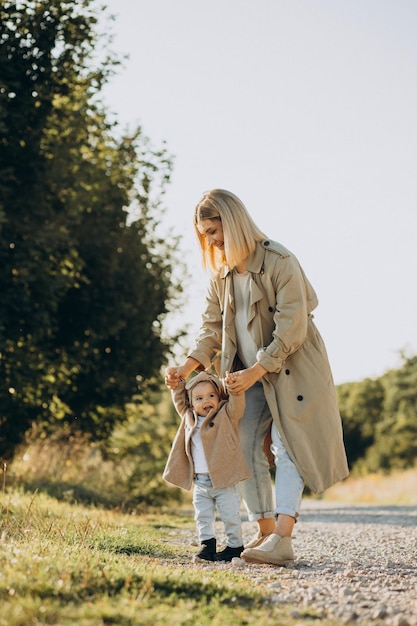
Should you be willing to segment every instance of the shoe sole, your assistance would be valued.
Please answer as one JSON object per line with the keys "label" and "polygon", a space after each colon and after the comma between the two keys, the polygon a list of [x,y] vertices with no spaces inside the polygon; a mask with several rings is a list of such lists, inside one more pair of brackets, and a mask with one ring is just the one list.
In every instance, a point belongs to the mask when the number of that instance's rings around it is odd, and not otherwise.
{"label": "shoe sole", "polygon": [[193,558],[193,562],[196,563],[203,564],[201,563],[206,563],[210,564],[215,562],[215,560],[213,559],[206,559],[195,556]]}

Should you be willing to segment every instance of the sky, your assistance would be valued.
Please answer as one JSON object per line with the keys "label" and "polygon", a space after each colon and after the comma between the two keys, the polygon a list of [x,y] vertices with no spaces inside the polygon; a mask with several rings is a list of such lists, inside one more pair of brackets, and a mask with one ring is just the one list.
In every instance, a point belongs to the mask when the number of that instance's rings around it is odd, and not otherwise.
{"label": "sky", "polygon": [[401,364],[401,354],[417,355],[417,1],[406,0],[107,0],[107,12],[116,16],[108,29],[114,36],[112,50],[128,57],[103,92],[104,103],[123,127],[140,126],[155,148],[165,145],[175,161],[172,178],[163,202],[165,209],[162,225],[166,232],[180,235],[181,255],[188,263],[192,275],[184,290],[189,299],[171,325],[188,323],[190,347],[200,323],[208,277],[203,271],[192,224],[193,209],[204,192],[214,187],[227,189],[238,195],[266,236],[283,244],[296,255],[320,299],[314,318],[326,344],[336,384],[377,377]]}

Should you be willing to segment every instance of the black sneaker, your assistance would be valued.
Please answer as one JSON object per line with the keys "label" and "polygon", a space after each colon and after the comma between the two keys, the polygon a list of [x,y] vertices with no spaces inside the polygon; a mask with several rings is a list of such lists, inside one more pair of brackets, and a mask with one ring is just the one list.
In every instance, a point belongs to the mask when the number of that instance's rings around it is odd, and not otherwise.
{"label": "black sneaker", "polygon": [[214,561],[216,556],[216,538],[210,538],[212,539],[205,540],[201,542],[201,550],[194,557],[194,561],[202,560],[209,561]]}
{"label": "black sneaker", "polygon": [[237,547],[231,547],[227,546],[224,549],[216,554],[215,559],[217,561],[225,561],[229,562],[236,557],[240,557],[241,553],[243,552],[244,548],[243,546]]}

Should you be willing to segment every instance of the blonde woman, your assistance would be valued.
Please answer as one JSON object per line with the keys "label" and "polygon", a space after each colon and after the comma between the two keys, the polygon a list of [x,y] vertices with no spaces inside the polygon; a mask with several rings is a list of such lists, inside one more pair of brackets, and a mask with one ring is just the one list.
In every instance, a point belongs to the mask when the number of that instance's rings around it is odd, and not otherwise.
{"label": "blonde woman", "polygon": [[[258,532],[240,556],[249,562],[285,565],[295,560],[291,538],[299,513],[304,484],[317,494],[348,475],[341,421],[331,372],[324,343],[313,321],[312,312],[318,304],[317,296],[295,256],[280,244],[269,239],[256,225],[240,199],[228,190],[214,189],[204,194],[194,211],[194,224],[202,254],[203,264],[211,273],[201,327],[194,347],[180,366],[166,368],[165,381],[168,388],[175,388],[181,378],[187,378],[192,372],[207,369],[214,363],[221,377],[230,372],[229,388],[232,394],[246,392],[246,409],[240,424],[240,440],[252,476],[240,484],[241,495],[250,519],[258,522]],[[276,471],[274,505],[268,462],[263,443],[270,432]]]}

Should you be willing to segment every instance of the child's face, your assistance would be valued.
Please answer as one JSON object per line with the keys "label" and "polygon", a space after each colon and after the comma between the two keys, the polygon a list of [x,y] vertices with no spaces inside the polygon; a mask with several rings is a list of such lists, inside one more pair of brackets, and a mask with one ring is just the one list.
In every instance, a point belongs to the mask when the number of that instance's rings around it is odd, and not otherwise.
{"label": "child's face", "polygon": [[212,409],[216,410],[219,404],[219,398],[217,390],[212,383],[207,381],[205,382],[200,382],[192,388],[191,395],[192,407],[197,414],[201,416],[206,416]]}

